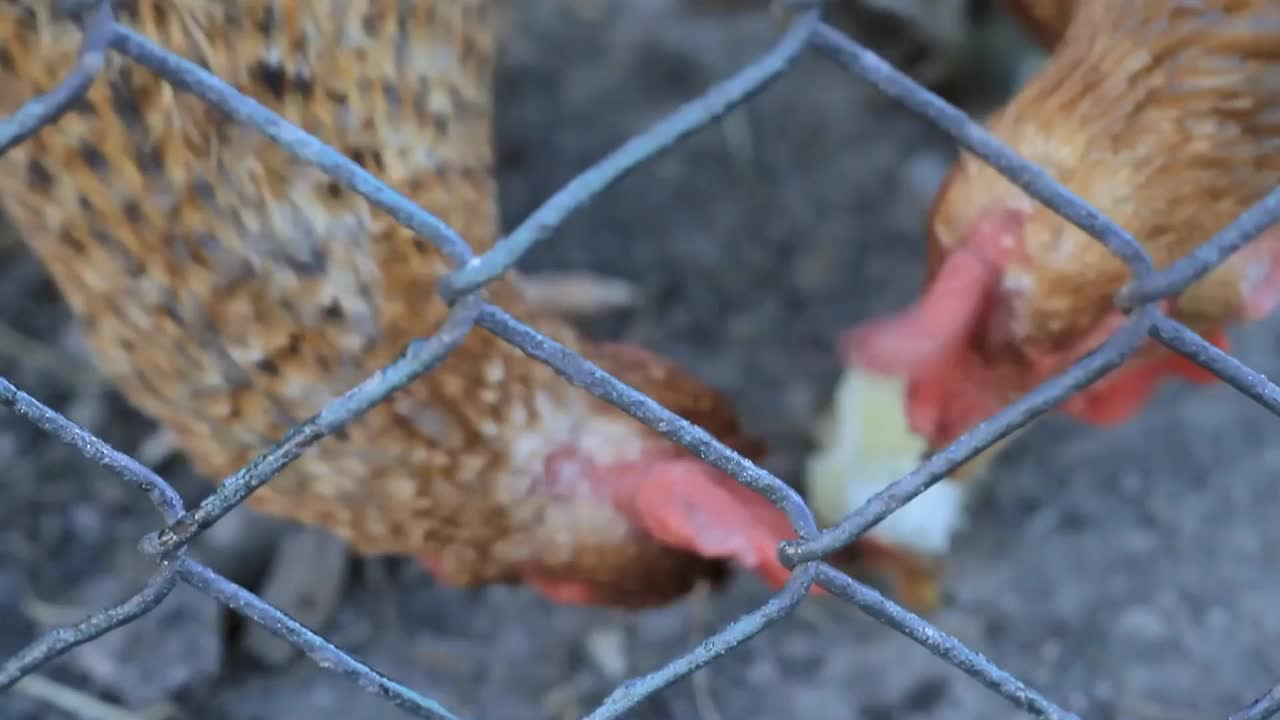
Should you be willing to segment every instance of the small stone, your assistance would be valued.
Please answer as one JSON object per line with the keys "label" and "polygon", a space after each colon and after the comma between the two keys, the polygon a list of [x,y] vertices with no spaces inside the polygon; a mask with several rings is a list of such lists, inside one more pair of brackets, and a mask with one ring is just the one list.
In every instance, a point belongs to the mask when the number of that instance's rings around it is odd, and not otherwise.
{"label": "small stone", "polygon": [[607,627],[605,628],[596,628],[588,632],[584,640],[584,647],[588,656],[598,669],[609,679],[615,681],[622,679],[627,674],[628,664],[626,652],[626,636],[620,628]]}

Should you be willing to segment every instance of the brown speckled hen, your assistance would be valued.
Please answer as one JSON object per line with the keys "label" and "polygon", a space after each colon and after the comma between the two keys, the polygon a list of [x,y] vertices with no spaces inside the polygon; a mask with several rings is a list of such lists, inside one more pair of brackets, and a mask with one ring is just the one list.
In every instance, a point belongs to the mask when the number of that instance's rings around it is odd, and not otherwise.
{"label": "brown speckled hen", "polygon": [[[1076,2],[1070,24],[1043,70],[987,123],[992,132],[1131,232],[1161,268],[1184,256],[1264,196],[1280,179],[1280,4],[1272,0],[1146,0],[1130,3],[1084,0]],[[931,217],[926,289],[918,303],[899,314],[863,324],[845,338],[844,351],[850,363],[906,375],[912,380],[913,423],[939,445],[949,441],[986,415],[1090,351],[1124,321],[1111,300],[1130,275],[1124,264],[1088,235],[1038,203],[977,158],[966,155],[956,164],[936,200]],[[1215,343],[1226,347],[1228,326],[1269,315],[1280,300],[1280,232],[1273,228],[1166,304],[1172,314]],[[1097,424],[1121,423],[1138,412],[1161,381],[1178,375],[1209,383],[1213,375],[1151,344],[1143,354],[1064,404],[1070,415]]]}
{"label": "brown speckled hen", "polygon": [[[231,473],[308,416],[441,326],[447,308],[434,292],[448,265],[438,250],[253,131],[114,54],[83,104],[0,159],[0,202],[77,316],[103,371],[133,404],[171,430],[198,470],[211,478]],[[560,602],[639,607],[674,600],[701,579],[722,577],[731,559],[779,584],[788,576],[776,557],[776,542],[794,536],[781,514],[759,497],[490,334],[476,330],[447,361],[335,436],[321,441],[250,499],[257,509],[330,529],[363,553],[415,555],[442,581],[461,586],[522,581]],[[455,227],[479,252],[499,236],[491,120],[497,6],[490,0],[136,0],[114,4],[121,21],[200,64],[344,152]],[[548,305],[531,300],[514,274],[489,285],[489,298],[747,453],[760,449],[742,438],[727,399],[670,362],[636,348],[589,342]],[[0,0],[0,114],[54,87],[75,63],[81,32],[46,0]]]}
{"label": "brown speckled hen", "polygon": [[[1148,251],[1157,267],[1167,267],[1230,223],[1280,183],[1280,6],[1276,0],[1134,0],[1080,0],[1044,68],[986,124],[993,133],[1130,232]],[[841,352],[850,373],[895,379],[906,424],[920,439],[923,453],[939,449],[1096,348],[1126,320],[1112,300],[1131,275],[1125,265],[1091,237],[1033,199],[978,158],[965,154],[956,164],[937,197],[930,218],[925,288],[916,302],[898,312],[861,323],[843,337]],[[1274,226],[1182,292],[1162,303],[1164,310],[1215,345],[1227,349],[1229,328],[1268,316],[1280,305],[1280,228]],[[1083,422],[1105,427],[1126,421],[1142,411],[1158,387],[1173,379],[1209,384],[1217,378],[1206,370],[1150,340],[1134,358],[1062,403],[1060,410]],[[939,483],[902,510],[902,523],[883,534],[898,545],[945,553],[951,533],[964,518],[963,501],[972,486],[959,477]],[[849,467],[847,497],[860,497],[880,487]],[[962,470],[970,477],[995,455],[989,452]]]}

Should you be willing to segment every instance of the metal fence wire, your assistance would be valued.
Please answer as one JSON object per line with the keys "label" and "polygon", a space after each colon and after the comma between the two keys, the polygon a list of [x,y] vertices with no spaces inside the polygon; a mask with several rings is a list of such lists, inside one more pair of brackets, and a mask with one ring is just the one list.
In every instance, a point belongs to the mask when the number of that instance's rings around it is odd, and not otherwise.
{"label": "metal fence wire", "polygon": [[[1189,255],[1160,271],[1132,236],[1002,143],[974,121],[864,47],[822,21],[814,4],[795,15],[776,45],[763,56],[627,142],[567,184],[490,251],[476,258],[458,233],[335,150],[195,64],[167,51],[114,19],[109,2],[101,2],[83,14],[84,33],[78,66],[54,91],[31,100],[0,124],[0,154],[60,117],[96,79],[108,51],[120,53],[259,131],[300,159],[313,164],[440,248],[457,266],[442,284],[442,295],[453,304],[450,318],[436,335],[411,343],[401,357],[292,430],[277,444],[230,477],[196,508],[188,511],[167,481],[0,377],[0,403],[146,493],[168,525],[142,539],[138,547],[160,567],[139,593],[76,624],[50,631],[0,665],[0,689],[6,689],[54,659],[157,608],[180,580],[202,591],[299,648],[321,666],[346,676],[414,717],[455,720],[457,716],[438,703],[390,679],[186,554],[185,546],[321,438],[345,425],[438,363],[475,328],[495,334],[555,369],[570,383],[585,388],[765,496],[788,515],[800,538],[780,545],[780,557],[793,572],[787,584],[767,602],[660,669],[622,683],[587,718],[619,718],[647,698],[728,653],[795,609],[814,583],[848,601],[962,671],[1032,716],[1065,720],[1076,717],[946,633],[824,562],[823,556],[846,545],[966,461],[1123,363],[1148,335],[1193,361],[1279,416],[1280,388],[1167,316],[1155,304],[1187,287],[1280,218],[1280,188],[1274,191]],[[942,130],[1044,204],[1097,239],[1129,266],[1134,279],[1115,299],[1129,321],[1093,353],[979,425],[878,494],[835,526],[819,532],[809,509],[791,487],[724,446],[708,434],[481,298],[477,291],[623,175],[758,93],[810,48],[843,66]],[[1279,685],[1228,720],[1262,720],[1280,713]]]}

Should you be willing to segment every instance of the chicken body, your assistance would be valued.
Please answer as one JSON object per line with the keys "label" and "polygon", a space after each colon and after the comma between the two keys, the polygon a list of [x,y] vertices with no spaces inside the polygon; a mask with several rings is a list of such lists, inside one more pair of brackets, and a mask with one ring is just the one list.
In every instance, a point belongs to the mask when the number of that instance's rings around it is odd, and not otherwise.
{"label": "chicken body", "polygon": [[[1045,67],[986,124],[992,132],[1129,231],[1162,268],[1183,257],[1280,183],[1280,4],[1272,0],[1140,1],[1080,0]],[[936,200],[930,224],[926,287],[920,299],[906,310],[856,326],[842,339],[842,356],[851,372],[880,374],[902,382],[907,424],[924,440],[925,454],[937,450],[1095,348],[1125,320],[1111,303],[1131,273],[1104,246],[1036,201],[977,158],[966,154],[958,161]],[[1227,347],[1226,328],[1269,314],[1280,300],[1280,234],[1274,227],[1167,304],[1168,312],[1220,347]],[[1162,381],[1175,377],[1210,383],[1211,374],[1150,341],[1137,357],[1064,403],[1062,410],[1086,422],[1103,425],[1121,422],[1138,413]],[[949,480],[898,512],[915,514],[917,528],[948,537],[956,525],[965,482],[994,455],[987,452]],[[862,497],[897,477],[859,478],[851,467],[847,483],[865,486]],[[889,541],[922,550],[918,535],[899,531]]]}
{"label": "chicken body", "polygon": [[[406,343],[439,330],[448,310],[434,290],[449,266],[439,250],[261,136],[114,53],[103,73],[77,108],[0,158],[0,205],[53,278],[77,318],[104,373],[134,405],[169,429],[199,472],[212,478],[227,475],[401,352]],[[461,586],[524,581],[558,602],[640,607],[675,599],[701,578],[722,578],[731,559],[764,573],[775,585],[787,579],[774,545],[794,535],[782,515],[766,501],[489,333],[476,330],[443,363],[337,434],[316,444],[249,500],[259,510],[330,529],[364,554],[414,554],[442,581]],[[138,0],[114,3],[118,19],[209,70],[336,147],[457,229],[478,253],[499,236],[491,121],[497,4],[490,0]],[[489,285],[488,298],[748,454],[760,448],[742,437],[727,400],[671,363],[636,348],[590,343],[564,320],[523,297],[513,274]],[[0,114],[54,87],[75,64],[81,32],[46,0],[0,0]]]}
{"label": "chicken body", "polygon": [[[1044,70],[987,123],[992,132],[1132,233],[1162,268],[1183,257],[1280,183],[1280,127],[1273,118],[1280,109],[1280,4],[1271,1],[1182,3],[1169,0],[1122,4],[1091,0],[1079,3],[1069,29]],[[931,223],[927,286],[922,301],[898,316],[859,327],[846,338],[846,356],[851,362],[877,368],[931,369],[934,381],[917,380],[917,394],[938,395],[932,420],[919,416],[914,424],[937,445],[949,442],[991,412],[1091,351],[1123,321],[1112,300],[1130,276],[1125,265],[1091,237],[1034,200],[980,160],[966,154],[957,164],[937,198]],[[1277,233],[1272,229],[1170,302],[1170,314],[1222,346],[1227,326],[1267,315],[1280,299]],[[1150,344],[1142,357],[1068,403],[1068,412],[1094,423],[1120,422],[1138,412],[1160,380],[1176,373],[1207,380],[1207,374]]]}

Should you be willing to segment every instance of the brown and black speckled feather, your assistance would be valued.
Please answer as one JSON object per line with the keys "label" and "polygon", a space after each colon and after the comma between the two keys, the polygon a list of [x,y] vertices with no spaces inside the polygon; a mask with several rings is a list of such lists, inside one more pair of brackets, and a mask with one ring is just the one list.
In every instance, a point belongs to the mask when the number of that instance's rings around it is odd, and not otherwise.
{"label": "brown and black speckled feather", "polygon": [[[214,478],[231,473],[297,423],[398,355],[407,341],[439,329],[447,310],[433,292],[447,262],[434,248],[255,133],[113,53],[103,75],[76,109],[0,159],[0,202],[77,315],[104,372],[133,404],[171,429],[199,471]],[[625,459],[661,439],[485,331],[476,331],[446,362],[334,437],[321,441],[250,499],[261,510],[329,528],[364,553],[405,553],[429,558],[444,581],[463,585],[517,581],[528,571],[595,583],[602,602],[635,607],[665,601],[689,589],[699,576],[720,576],[723,564],[657,545],[631,527],[613,507],[586,491],[559,496],[539,484],[541,461],[558,445],[585,437],[605,456]],[[491,127],[496,11],[494,0],[135,0],[116,3],[119,19],[216,74],[339,149],[455,227],[479,252],[499,235]],[[80,32],[43,0],[0,0],[0,114],[55,86],[75,62]],[[640,389],[654,391],[677,413],[694,415],[732,437],[738,430],[726,400],[692,378],[664,393],[661,364],[624,361],[590,346],[560,319],[533,316],[509,282],[498,281],[489,297],[567,345],[590,355]]]}
{"label": "brown and black speckled feather", "polygon": [[[1280,3],[1275,0],[1210,0],[1194,3],[1160,0],[1119,3],[1108,0],[1082,0],[1062,41],[1039,74],[987,124],[994,133],[1132,233],[1164,268],[1232,221],[1280,182]],[[1049,353],[1072,345],[1110,312],[1112,298],[1129,276],[1126,268],[1099,243],[1035,202],[976,158],[963,157],[934,206],[930,275],[982,211],[1000,205],[1029,210],[1023,237],[1027,255],[1006,270],[1004,290],[1011,314],[1011,344]],[[1179,316],[1201,332],[1241,320],[1241,274],[1258,252],[1275,252],[1258,241],[1184,292],[1175,305]]]}

